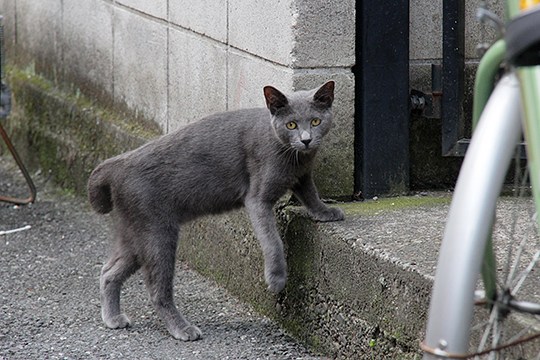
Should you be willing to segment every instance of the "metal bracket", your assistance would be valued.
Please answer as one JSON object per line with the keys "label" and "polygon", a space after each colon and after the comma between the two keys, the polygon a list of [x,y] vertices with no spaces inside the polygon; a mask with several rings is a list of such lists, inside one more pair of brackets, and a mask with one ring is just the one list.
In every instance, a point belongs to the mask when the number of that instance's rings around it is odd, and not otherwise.
{"label": "metal bracket", "polygon": [[442,66],[439,64],[432,64],[431,69],[431,80],[432,92],[428,94],[413,88],[410,93],[410,109],[412,114],[416,114],[431,119],[440,119],[441,117],[442,81]]}

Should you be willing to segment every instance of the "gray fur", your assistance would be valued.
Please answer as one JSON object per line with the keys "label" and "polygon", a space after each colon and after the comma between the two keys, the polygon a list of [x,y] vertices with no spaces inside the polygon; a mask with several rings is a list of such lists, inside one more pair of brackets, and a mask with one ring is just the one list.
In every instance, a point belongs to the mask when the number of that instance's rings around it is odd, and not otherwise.
{"label": "gray fur", "polygon": [[[90,203],[97,213],[113,212],[115,245],[108,261],[103,267],[100,280],[102,318],[109,328],[122,328],[130,325],[129,319],[120,311],[120,290],[124,280],[141,268],[153,304],[170,333],[176,338],[187,341],[201,339],[201,331],[186,320],[177,309],[173,300],[173,281],[176,251],[180,224],[206,214],[215,214],[245,206],[264,255],[266,281],[270,290],[276,293],[284,288],[286,281],[286,262],[273,211],[273,204],[289,190],[304,204],[313,218],[318,221],[334,221],[344,219],[343,212],[337,208],[329,208],[320,200],[312,178],[313,159],[323,139],[332,126],[332,105],[335,82],[329,81],[317,90],[297,92],[288,97],[269,85],[264,90],[267,108],[247,109],[215,114],[148,143],[139,148],[104,161],[94,170],[89,179],[88,189]],[[291,130],[285,125],[294,120],[298,127]],[[314,126],[313,119],[320,119],[320,124]]]}

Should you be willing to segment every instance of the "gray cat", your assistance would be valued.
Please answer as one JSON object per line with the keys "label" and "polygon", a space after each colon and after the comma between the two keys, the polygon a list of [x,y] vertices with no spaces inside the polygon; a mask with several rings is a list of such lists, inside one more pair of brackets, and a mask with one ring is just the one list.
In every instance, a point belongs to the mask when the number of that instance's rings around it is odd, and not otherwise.
{"label": "gray cat", "polygon": [[202,336],[201,331],[186,320],[177,309],[173,300],[173,281],[179,225],[206,214],[215,214],[245,206],[264,255],[265,277],[269,290],[278,293],[285,287],[287,272],[283,245],[277,229],[272,205],[289,190],[305,205],[313,219],[320,221],[336,221],[345,218],[340,208],[329,208],[320,200],[312,178],[313,160],[323,138],[333,125],[331,107],[334,97],[334,81],[329,81],[319,88],[309,91],[298,91],[288,97],[270,85],[263,88],[267,108],[246,109],[212,115],[172,133],[165,135],[134,150],[106,160],[92,172],[88,184],[89,200],[95,211],[104,214],[112,211],[115,228],[115,245],[108,261],[102,268],[100,283],[102,318],[108,328],[123,328],[130,325],[130,319],[120,311],[120,290],[124,281],[141,267],[153,306],[173,337],[186,341],[198,340]]}

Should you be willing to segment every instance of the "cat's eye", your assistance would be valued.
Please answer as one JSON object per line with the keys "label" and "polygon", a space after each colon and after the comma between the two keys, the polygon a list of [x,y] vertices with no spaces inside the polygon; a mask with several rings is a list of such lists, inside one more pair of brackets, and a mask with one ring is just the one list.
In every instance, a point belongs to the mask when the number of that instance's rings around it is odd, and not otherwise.
{"label": "cat's eye", "polygon": [[287,123],[286,124],[287,129],[292,130],[296,129],[297,127],[297,123],[293,121],[291,121]]}
{"label": "cat's eye", "polygon": [[319,125],[320,125],[321,121],[319,118],[315,118],[311,120],[311,126],[315,127]]}

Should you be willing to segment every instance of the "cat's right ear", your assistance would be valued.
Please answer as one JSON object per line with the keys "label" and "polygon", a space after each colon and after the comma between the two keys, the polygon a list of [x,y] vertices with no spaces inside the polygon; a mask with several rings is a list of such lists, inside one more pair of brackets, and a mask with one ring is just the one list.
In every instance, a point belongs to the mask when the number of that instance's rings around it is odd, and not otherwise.
{"label": "cat's right ear", "polygon": [[266,104],[272,115],[275,115],[278,111],[287,107],[288,105],[288,101],[285,95],[275,88],[271,86],[265,86],[263,90],[266,101]]}
{"label": "cat's right ear", "polygon": [[317,105],[318,106],[324,109],[331,108],[334,98],[334,94],[335,82],[331,80],[326,83],[320,87],[317,91],[314,96],[314,100]]}

